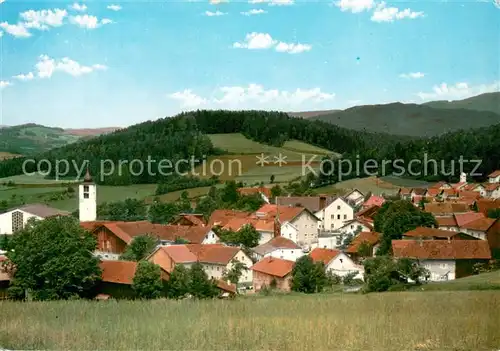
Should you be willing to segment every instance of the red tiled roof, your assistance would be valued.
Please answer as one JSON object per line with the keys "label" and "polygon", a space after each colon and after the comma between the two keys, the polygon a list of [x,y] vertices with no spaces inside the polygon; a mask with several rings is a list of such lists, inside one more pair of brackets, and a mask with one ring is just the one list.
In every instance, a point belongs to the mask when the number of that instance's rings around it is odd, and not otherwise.
{"label": "red tiled roof", "polygon": [[403,234],[403,236],[410,237],[430,237],[447,238],[452,237],[459,234],[458,232],[451,231],[425,227],[418,227],[415,229],[407,232]]}
{"label": "red tiled roof", "polygon": [[480,218],[467,223],[461,226],[461,228],[478,231],[482,231],[484,232],[488,231],[491,227],[496,221],[496,219],[488,218]]}
{"label": "red tiled roof", "polygon": [[480,193],[476,191],[460,191],[459,193],[459,197],[470,198],[477,199],[481,197]]}
{"label": "red tiled roof", "polygon": [[468,223],[485,217],[482,213],[478,213],[474,212],[471,212],[473,211],[461,214],[455,214],[454,216],[456,220],[459,227],[461,227],[466,224]]}
{"label": "red tiled roof", "polygon": [[414,240],[393,240],[392,245],[394,257],[398,258],[431,259],[491,259],[491,254],[488,242],[484,240],[452,240],[449,242],[446,240],[424,240],[420,241]]}
{"label": "red tiled roof", "polygon": [[268,219],[246,218],[232,218],[223,228],[223,229],[235,231],[239,231],[243,227],[246,225],[252,225],[256,230],[261,231],[268,232],[272,232],[274,228],[274,220],[270,218]]}
{"label": "red tiled roof", "polygon": [[415,195],[424,195],[427,190],[426,188],[413,188],[412,191],[413,193],[414,191]]}
{"label": "red tiled roof", "polygon": [[490,192],[494,191],[500,187],[500,184],[498,183],[493,183],[491,184],[487,184],[485,187],[486,191]]}
{"label": "red tiled roof", "polygon": [[198,259],[197,255],[192,252],[187,245],[170,245],[166,246],[160,247],[160,251],[161,250],[169,256],[176,263],[192,263],[197,261]]}
{"label": "red tiled roof", "polygon": [[485,187],[481,184],[473,183],[471,184],[467,184],[463,189],[466,191],[474,191],[476,188],[481,187]]}
{"label": "red tiled roof", "polygon": [[279,206],[272,204],[265,204],[255,212],[255,218],[261,218],[274,219],[279,211],[279,218],[282,223],[286,221],[291,221],[301,213],[307,209],[300,207]]}
{"label": "red tiled roof", "polygon": [[495,170],[495,171],[488,175],[488,177],[493,178],[500,176],[500,170]]}
{"label": "red tiled roof", "polygon": [[375,205],[377,206],[381,206],[384,204],[385,200],[383,197],[372,195],[368,200],[363,203],[363,207],[370,207]]}
{"label": "red tiled roof", "polygon": [[436,217],[436,221],[437,221],[439,227],[458,227],[458,225],[456,221],[454,216],[449,216],[447,217]]}
{"label": "red tiled roof", "polygon": [[251,269],[255,271],[278,277],[282,278],[291,273],[294,266],[295,262],[287,260],[270,257],[266,257],[252,266]]}
{"label": "red tiled roof", "polygon": [[428,189],[441,189],[443,186],[448,185],[450,185],[446,182],[442,181],[439,182],[434,184],[429,187]]}
{"label": "red tiled roof", "polygon": [[366,243],[370,245],[374,245],[378,243],[381,237],[381,234],[376,232],[361,232],[355,237],[346,252],[351,253],[357,253],[359,248],[362,243]]}
{"label": "red tiled roof", "polygon": [[439,189],[433,188],[428,188],[426,192],[426,195],[434,197],[438,195],[442,192],[442,190],[438,188]]}
{"label": "red tiled roof", "polygon": [[217,280],[217,286],[220,290],[236,294],[237,290],[236,285],[232,284],[230,284],[222,280]]}
{"label": "red tiled roof", "polygon": [[337,198],[329,196],[283,196],[277,198],[277,203],[281,206],[289,206],[302,207],[307,209],[313,213],[315,213],[321,210],[333,202]]}
{"label": "red tiled roof", "polygon": [[377,205],[373,205],[373,206],[368,207],[361,210],[357,213],[356,212],[356,217],[363,217],[373,219],[374,217],[380,209],[381,207]]}
{"label": "red tiled roof", "polygon": [[453,189],[458,190],[466,186],[467,184],[467,182],[459,182],[455,184],[452,184]]}
{"label": "red tiled roof", "polygon": [[215,210],[210,217],[208,224],[209,228],[217,225],[224,226],[231,220],[234,218],[246,218],[248,217],[253,213],[249,212],[242,211],[226,210]]}
{"label": "red tiled roof", "polygon": [[190,251],[198,257],[198,261],[204,263],[225,265],[229,264],[236,254],[240,251],[239,247],[220,245],[221,244],[201,245],[199,244],[195,245],[189,244],[185,246],[187,246]]}
{"label": "red tiled roof", "polygon": [[195,214],[182,214],[177,217],[175,221],[172,222],[172,224],[176,224],[182,220],[184,220],[183,219],[188,221],[194,225],[199,226],[205,226],[206,224],[204,220],[203,219],[203,215]]}
{"label": "red tiled roof", "polygon": [[101,261],[100,266],[102,270],[102,281],[112,283],[126,284],[131,285],[133,281],[137,267],[137,262],[125,261]]}
{"label": "red tiled roof", "polygon": [[480,199],[476,201],[476,202],[478,209],[478,211],[484,214],[484,215],[488,215],[488,211],[491,209],[496,209],[500,208],[500,202],[499,200],[481,199]]}
{"label": "red tiled roof", "polygon": [[351,223],[358,222],[365,226],[369,229],[373,229],[373,222],[369,220],[371,219],[361,217],[357,217],[352,220],[345,222],[343,226],[344,227],[351,224]]}
{"label": "red tiled roof", "polygon": [[424,205],[425,211],[436,215],[439,214],[443,214],[464,213],[470,211],[469,207],[466,203],[452,202],[446,201],[448,202],[441,202],[425,203]]}
{"label": "red tiled roof", "polygon": [[326,265],[342,251],[332,249],[316,248],[309,254],[314,262],[322,262]]}
{"label": "red tiled roof", "polygon": [[457,194],[457,190],[453,188],[451,189],[444,189],[442,190],[443,194],[447,195],[448,196],[456,196]]}

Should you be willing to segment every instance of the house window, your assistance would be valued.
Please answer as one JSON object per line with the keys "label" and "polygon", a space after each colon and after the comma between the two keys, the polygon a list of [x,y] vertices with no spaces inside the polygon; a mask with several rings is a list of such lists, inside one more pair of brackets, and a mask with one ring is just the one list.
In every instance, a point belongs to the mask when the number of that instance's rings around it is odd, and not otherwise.
{"label": "house window", "polygon": [[334,220],[335,216],[336,215],[331,215],[331,219]]}
{"label": "house window", "polygon": [[89,186],[85,185],[84,188],[84,192],[89,192]]}
{"label": "house window", "polygon": [[354,227],[354,225],[350,225],[350,228],[353,229]]}
{"label": "house window", "polygon": [[217,267],[217,271],[219,271],[219,267]]}
{"label": "house window", "polygon": [[341,208],[341,206],[339,204],[337,207],[337,210],[340,210]]}
{"label": "house window", "polygon": [[341,245],[341,240],[342,242],[341,238],[342,239],[341,237],[337,237],[336,240],[336,245],[339,246]]}
{"label": "house window", "polygon": [[340,220],[340,215],[341,214],[337,215],[337,219]]}
{"label": "house window", "polygon": [[293,249],[291,252],[292,256],[293,254]]}
{"label": "house window", "polygon": [[345,213],[344,215],[344,220],[348,219],[347,218],[347,215]]}
{"label": "house window", "polygon": [[17,211],[12,214],[12,231],[15,232],[19,230],[23,229],[24,223],[23,213],[18,211]]}

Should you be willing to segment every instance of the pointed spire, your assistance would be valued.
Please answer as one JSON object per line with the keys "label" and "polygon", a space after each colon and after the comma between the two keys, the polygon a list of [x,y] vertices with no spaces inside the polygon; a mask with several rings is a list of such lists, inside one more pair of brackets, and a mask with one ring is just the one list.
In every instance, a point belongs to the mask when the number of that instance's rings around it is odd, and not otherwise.
{"label": "pointed spire", "polygon": [[84,182],[87,183],[91,183],[93,182],[92,178],[90,174],[89,167],[87,166],[86,174],[85,174],[84,178]]}

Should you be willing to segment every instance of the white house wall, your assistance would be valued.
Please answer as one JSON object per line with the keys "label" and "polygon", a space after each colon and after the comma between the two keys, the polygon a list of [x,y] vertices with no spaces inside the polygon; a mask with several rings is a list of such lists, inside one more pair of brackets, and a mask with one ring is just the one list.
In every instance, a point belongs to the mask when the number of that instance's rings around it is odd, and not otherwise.
{"label": "white house wall", "polygon": [[430,281],[438,281],[455,280],[455,260],[422,260],[419,264],[430,271]]}
{"label": "white house wall", "polygon": [[24,211],[15,209],[9,212],[4,213],[0,215],[0,234],[6,235],[10,235],[13,234],[12,221],[12,214],[15,212],[21,212],[23,215],[23,228],[31,218],[35,218],[39,220],[43,220],[43,218]]}
{"label": "white house wall", "polygon": [[354,211],[352,207],[340,198],[338,198],[324,209],[323,218],[323,230],[327,231],[334,230],[341,228],[344,224],[346,222],[354,219]]}
{"label": "white house wall", "polygon": [[278,248],[273,251],[268,253],[263,256],[266,257],[271,257],[283,259],[295,262],[297,259],[305,255],[305,253],[300,249],[282,249]]}
{"label": "white house wall", "polygon": [[340,253],[327,265],[326,270],[330,272],[340,276],[344,276],[352,272],[357,272],[356,279],[363,279],[364,270],[362,266],[356,265],[345,253]]}
{"label": "white house wall", "polygon": [[311,245],[318,242],[318,233],[317,220],[312,214],[307,211],[304,211],[291,221],[291,224],[297,229],[298,233],[298,239],[297,243],[300,245],[302,244],[307,245]]}

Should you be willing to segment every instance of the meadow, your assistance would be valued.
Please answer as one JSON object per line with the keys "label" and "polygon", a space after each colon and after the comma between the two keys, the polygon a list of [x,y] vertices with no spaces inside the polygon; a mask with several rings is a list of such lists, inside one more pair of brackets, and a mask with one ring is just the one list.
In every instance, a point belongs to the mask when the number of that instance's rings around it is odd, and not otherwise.
{"label": "meadow", "polygon": [[127,350],[133,349],[162,350],[320,350],[455,350],[496,350],[500,348],[500,294],[492,291],[454,292],[398,292],[362,295],[354,294],[335,294],[264,296],[243,297],[235,300],[195,301],[171,301],[167,300],[145,301],[67,301],[19,303],[6,301],[0,302],[0,346],[10,349],[100,349]]}

